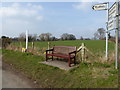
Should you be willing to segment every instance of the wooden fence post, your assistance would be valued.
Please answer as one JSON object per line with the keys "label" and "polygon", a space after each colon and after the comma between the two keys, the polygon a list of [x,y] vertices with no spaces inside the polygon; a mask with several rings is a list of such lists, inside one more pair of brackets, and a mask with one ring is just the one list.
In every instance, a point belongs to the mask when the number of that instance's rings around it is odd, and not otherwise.
{"label": "wooden fence post", "polygon": [[34,42],[32,42],[32,50],[34,50]]}
{"label": "wooden fence post", "polygon": [[85,53],[84,43],[82,43],[82,50],[81,51],[82,61],[84,61],[84,57]]}
{"label": "wooden fence post", "polygon": [[48,51],[50,48],[50,43],[48,41]]}
{"label": "wooden fence post", "polygon": [[[50,49],[50,43],[48,41],[48,51]],[[50,52],[48,52],[48,53],[49,53]]]}
{"label": "wooden fence post", "polygon": [[20,48],[22,48],[22,44],[20,40]]}

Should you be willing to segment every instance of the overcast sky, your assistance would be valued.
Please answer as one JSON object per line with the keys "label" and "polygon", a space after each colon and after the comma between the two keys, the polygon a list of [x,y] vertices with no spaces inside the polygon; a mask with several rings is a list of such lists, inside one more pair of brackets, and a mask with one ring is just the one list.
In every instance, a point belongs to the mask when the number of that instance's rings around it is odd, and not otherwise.
{"label": "overcast sky", "polygon": [[95,33],[98,28],[105,28],[106,30],[106,23],[105,25],[106,19],[106,11],[96,11],[92,10],[92,5],[96,4],[98,2],[18,2],[6,2],[1,4],[2,5],[0,9],[0,19],[2,19],[2,22],[0,22],[0,28],[2,25],[2,35],[5,35],[11,37],[15,37],[19,36],[19,34],[28,30],[30,34],[36,34],[41,35],[39,34],[48,32],[53,34],[52,35],[56,37],[60,37],[61,34],[66,33],[74,34],[77,38],[80,38],[82,36],[86,38],[88,38],[86,37],[92,38],[94,33]]}

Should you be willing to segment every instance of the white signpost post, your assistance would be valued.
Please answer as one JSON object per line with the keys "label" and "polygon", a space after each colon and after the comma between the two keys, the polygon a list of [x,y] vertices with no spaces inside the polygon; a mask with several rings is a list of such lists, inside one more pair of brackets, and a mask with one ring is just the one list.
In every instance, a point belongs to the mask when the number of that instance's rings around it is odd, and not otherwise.
{"label": "white signpost post", "polygon": [[119,32],[119,0],[116,0],[116,50],[115,48],[116,52],[115,64],[115,68],[118,69],[118,58],[119,60],[118,51],[118,44]]}
{"label": "white signpost post", "polygon": [[28,31],[26,29],[26,51],[28,48]]}
{"label": "white signpost post", "polygon": [[[107,14],[106,17],[107,15],[106,20],[107,18],[106,22],[108,23],[108,15],[109,3],[107,2],[108,3],[103,3],[94,5],[92,8],[94,10],[107,10]],[[108,58],[108,28],[107,26],[106,35],[106,61]]]}

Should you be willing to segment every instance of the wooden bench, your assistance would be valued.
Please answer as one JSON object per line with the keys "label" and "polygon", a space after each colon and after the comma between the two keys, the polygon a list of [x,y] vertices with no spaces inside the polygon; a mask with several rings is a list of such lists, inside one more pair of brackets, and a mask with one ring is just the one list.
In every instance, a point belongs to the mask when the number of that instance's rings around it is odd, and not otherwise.
{"label": "wooden bench", "polygon": [[[76,61],[76,54],[77,50],[76,52],[76,47],[62,46],[54,46],[53,49],[46,50],[46,62],[48,60],[48,56],[52,56],[52,61],[53,59],[53,55],[55,57],[59,57],[63,58],[68,59],[68,63],[69,67],[71,67],[72,61],[73,58],[74,60],[74,64],[77,64],[75,63]],[[49,53],[48,54],[48,52],[49,52]],[[51,52],[51,53],[50,54],[50,52]]]}

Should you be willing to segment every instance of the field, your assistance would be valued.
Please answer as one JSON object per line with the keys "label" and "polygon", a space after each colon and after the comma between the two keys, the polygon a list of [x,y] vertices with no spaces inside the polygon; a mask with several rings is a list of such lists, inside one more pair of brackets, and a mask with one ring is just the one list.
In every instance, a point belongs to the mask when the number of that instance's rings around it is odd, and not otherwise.
{"label": "field", "polygon": [[[105,55],[105,41],[103,40],[76,40],[72,41],[50,41],[51,45],[51,47],[54,45],[58,46],[56,45],[70,46],[76,46],[77,48],[81,46],[82,43],[84,43],[87,48],[94,54],[96,55],[97,54],[98,55],[102,53],[102,55]],[[35,46],[38,50],[42,50],[40,49],[45,48],[45,50],[46,50],[48,46],[48,42],[46,41],[43,42],[41,41],[37,42],[34,43],[34,48]],[[109,52],[114,51],[115,47],[114,49],[115,44],[113,42],[109,42]],[[16,42],[12,44],[15,46],[19,46],[20,48],[20,42]],[[32,42],[29,42],[28,47],[31,48],[32,44]],[[22,44],[22,47],[25,47],[25,42],[22,42],[21,46]]]}
{"label": "field", "polygon": [[[3,48],[3,53],[2,51],[3,57],[3,61],[8,64],[12,64],[13,68],[14,67],[33,81],[36,81],[39,87],[50,88],[117,88],[118,86],[118,69],[117,71],[114,67],[114,61],[102,62],[97,62],[97,60],[94,61],[96,62],[83,62],[79,63],[78,67],[74,68],[69,71],[62,70],[56,67],[51,67],[53,66],[45,65],[38,62],[41,62],[45,60],[45,59],[44,55],[34,55],[28,52],[26,53],[22,53],[21,51],[5,50]],[[75,46],[79,47],[82,44],[80,43],[85,43],[85,46],[95,55],[97,55],[97,57],[104,56],[105,54],[105,41],[101,40],[102,41],[96,40],[97,41],[87,40],[77,40],[73,41],[52,41],[50,42],[52,46],[55,45]],[[39,51],[44,48],[44,50],[47,49],[47,43],[49,42],[34,42],[35,46],[38,50]],[[109,43],[109,51],[112,52],[114,51],[114,43],[110,42]],[[20,43],[18,42],[14,42],[13,45],[19,47],[20,45]],[[29,44],[29,48],[31,48],[31,41]],[[22,43],[23,46],[21,47],[25,47],[25,43]],[[95,58],[91,56],[93,60]]]}

